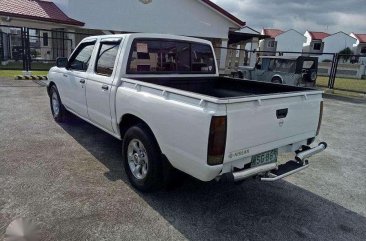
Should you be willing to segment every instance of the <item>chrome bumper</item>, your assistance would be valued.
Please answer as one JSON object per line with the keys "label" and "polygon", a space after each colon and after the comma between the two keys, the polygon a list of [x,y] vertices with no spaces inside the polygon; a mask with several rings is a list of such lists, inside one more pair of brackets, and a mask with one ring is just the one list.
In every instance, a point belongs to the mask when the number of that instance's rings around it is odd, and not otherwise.
{"label": "chrome bumper", "polygon": [[302,148],[306,150],[298,151],[294,159],[297,161],[291,160],[284,164],[277,166],[277,163],[272,163],[256,167],[250,168],[245,170],[229,173],[223,178],[227,180],[238,181],[243,180],[249,177],[260,175],[265,176],[260,179],[262,181],[275,181],[303,170],[309,166],[308,158],[316,154],[321,152],[327,148],[327,144],[325,142],[321,142],[319,145],[313,148],[307,147]]}

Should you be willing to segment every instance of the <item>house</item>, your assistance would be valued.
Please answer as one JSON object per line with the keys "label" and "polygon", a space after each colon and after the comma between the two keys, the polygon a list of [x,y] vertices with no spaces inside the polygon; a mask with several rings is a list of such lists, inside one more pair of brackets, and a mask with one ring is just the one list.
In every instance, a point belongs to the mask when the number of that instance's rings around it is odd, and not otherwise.
{"label": "house", "polygon": [[[343,50],[347,48],[352,49],[357,40],[353,37],[341,31],[340,32],[334,33],[323,39],[324,45],[323,53],[338,53]],[[330,55],[326,54],[321,55],[323,56],[319,56],[319,60],[321,61],[329,58]]]}
{"label": "house", "polygon": [[353,50],[354,54],[359,55],[366,55],[366,34],[360,34],[352,33],[349,35],[357,40],[355,44],[353,46]]}
{"label": "house", "polygon": [[[306,39],[304,35],[297,31],[292,29],[285,31],[278,29],[263,29],[261,33],[269,37],[260,41],[260,51],[266,51],[289,52],[298,52],[298,54],[294,53],[284,53],[284,55],[301,55],[303,45]],[[275,55],[275,53],[270,53],[269,55]]]}
{"label": "house", "polygon": [[306,31],[304,35],[306,39],[306,41],[303,45],[303,52],[308,53],[317,54],[321,54],[323,53],[324,45],[323,39],[331,35],[329,34],[324,32],[320,32]]}
{"label": "house", "polygon": [[283,31],[279,29],[262,29],[261,34],[267,37],[259,42],[259,51],[265,51],[260,55],[276,55],[277,46],[276,37],[284,32],[285,31]]}
{"label": "house", "polygon": [[245,26],[239,30],[229,32],[229,48],[226,60],[226,73],[230,73],[235,70],[236,67],[241,66],[254,66],[257,61],[257,51],[259,40],[263,39],[267,36],[262,35],[257,31],[249,26]]}
{"label": "house", "polygon": [[[15,59],[20,58],[19,51],[23,48],[21,39],[22,27],[28,27],[27,33],[30,37],[29,41],[32,49],[38,49],[37,57],[47,60],[53,58],[57,55],[57,51],[52,51],[59,46],[62,42],[57,40],[57,33],[50,31],[58,29],[72,30],[84,26],[84,23],[71,18],[64,14],[53,2],[40,1],[18,0],[0,0],[0,59],[2,62],[12,58]],[[73,49],[70,47],[66,52],[70,53]]]}
{"label": "house", "polygon": [[59,7],[69,16],[84,22],[86,29],[93,29],[102,30],[106,33],[145,32],[164,33],[181,35],[204,38],[212,41],[215,47],[220,47],[216,52],[220,65],[220,69],[224,69],[226,59],[228,43],[228,32],[238,30],[245,26],[245,23],[211,1],[209,0],[171,0],[167,1],[155,0],[132,0],[128,1],[114,0],[110,0],[107,5],[104,1],[93,1],[91,4],[89,0],[54,0],[54,3]]}
{"label": "house", "polygon": [[[168,1],[154,0],[134,0],[126,1],[116,0],[102,1],[78,0],[55,0],[51,1],[33,0],[0,0],[0,11],[1,25],[20,27],[32,28],[36,30],[35,34],[40,38],[40,42],[42,45],[44,37],[42,29],[91,34],[103,34],[137,32],[148,32],[173,34],[204,38],[212,41],[215,47],[220,47],[216,51],[219,60],[220,68],[225,68],[225,63],[229,39],[228,32],[238,30],[245,26],[245,23],[209,0],[172,0]],[[76,37],[71,34],[66,36],[58,36],[56,31],[52,39],[67,38],[69,41],[70,48],[73,49],[83,36],[79,35]]]}
{"label": "house", "polygon": [[338,53],[346,48],[352,49],[357,39],[341,31],[333,34],[329,34],[324,32],[317,32],[305,31],[307,32],[303,35],[308,39],[304,45],[303,51],[308,53],[321,55],[319,57],[319,61],[328,60],[332,60],[334,53]]}

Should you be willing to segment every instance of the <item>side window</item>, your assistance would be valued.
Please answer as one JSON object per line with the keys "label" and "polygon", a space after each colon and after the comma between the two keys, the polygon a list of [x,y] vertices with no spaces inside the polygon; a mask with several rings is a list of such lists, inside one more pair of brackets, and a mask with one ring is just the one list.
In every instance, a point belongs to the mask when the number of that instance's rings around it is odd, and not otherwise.
{"label": "side window", "polygon": [[91,56],[95,45],[95,42],[89,42],[91,43],[87,43],[81,44],[75,53],[71,58],[68,65],[68,68],[72,70],[80,71],[85,72],[87,69],[89,65]]}
{"label": "side window", "polygon": [[276,64],[276,60],[274,59],[270,59],[268,70],[270,71],[274,71],[275,69]]}
{"label": "side window", "polygon": [[101,43],[99,50],[98,55],[96,62],[95,71],[98,74],[107,76],[111,76],[113,72],[115,62],[120,42],[107,42],[105,43]]}

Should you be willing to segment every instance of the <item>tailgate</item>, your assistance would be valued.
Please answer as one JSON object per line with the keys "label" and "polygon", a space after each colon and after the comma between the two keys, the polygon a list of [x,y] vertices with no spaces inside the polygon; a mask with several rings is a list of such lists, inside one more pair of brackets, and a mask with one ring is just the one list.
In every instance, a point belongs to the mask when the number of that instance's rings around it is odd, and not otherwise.
{"label": "tailgate", "polygon": [[322,99],[322,94],[318,92],[314,94],[297,93],[299,95],[275,95],[263,97],[255,100],[232,103],[227,104],[227,138],[224,162],[236,160],[290,144],[305,140],[315,136],[319,120],[320,106]]}

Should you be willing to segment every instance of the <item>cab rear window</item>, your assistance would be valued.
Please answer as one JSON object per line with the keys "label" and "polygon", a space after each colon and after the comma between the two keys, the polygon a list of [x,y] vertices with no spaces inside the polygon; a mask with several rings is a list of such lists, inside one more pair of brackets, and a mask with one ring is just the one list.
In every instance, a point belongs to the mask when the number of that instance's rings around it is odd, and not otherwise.
{"label": "cab rear window", "polygon": [[148,39],[135,39],[132,45],[129,57],[127,71],[128,74],[160,74],[173,73],[196,74],[208,74],[215,73],[215,67],[214,56],[211,47],[205,44],[194,43],[183,41]]}

